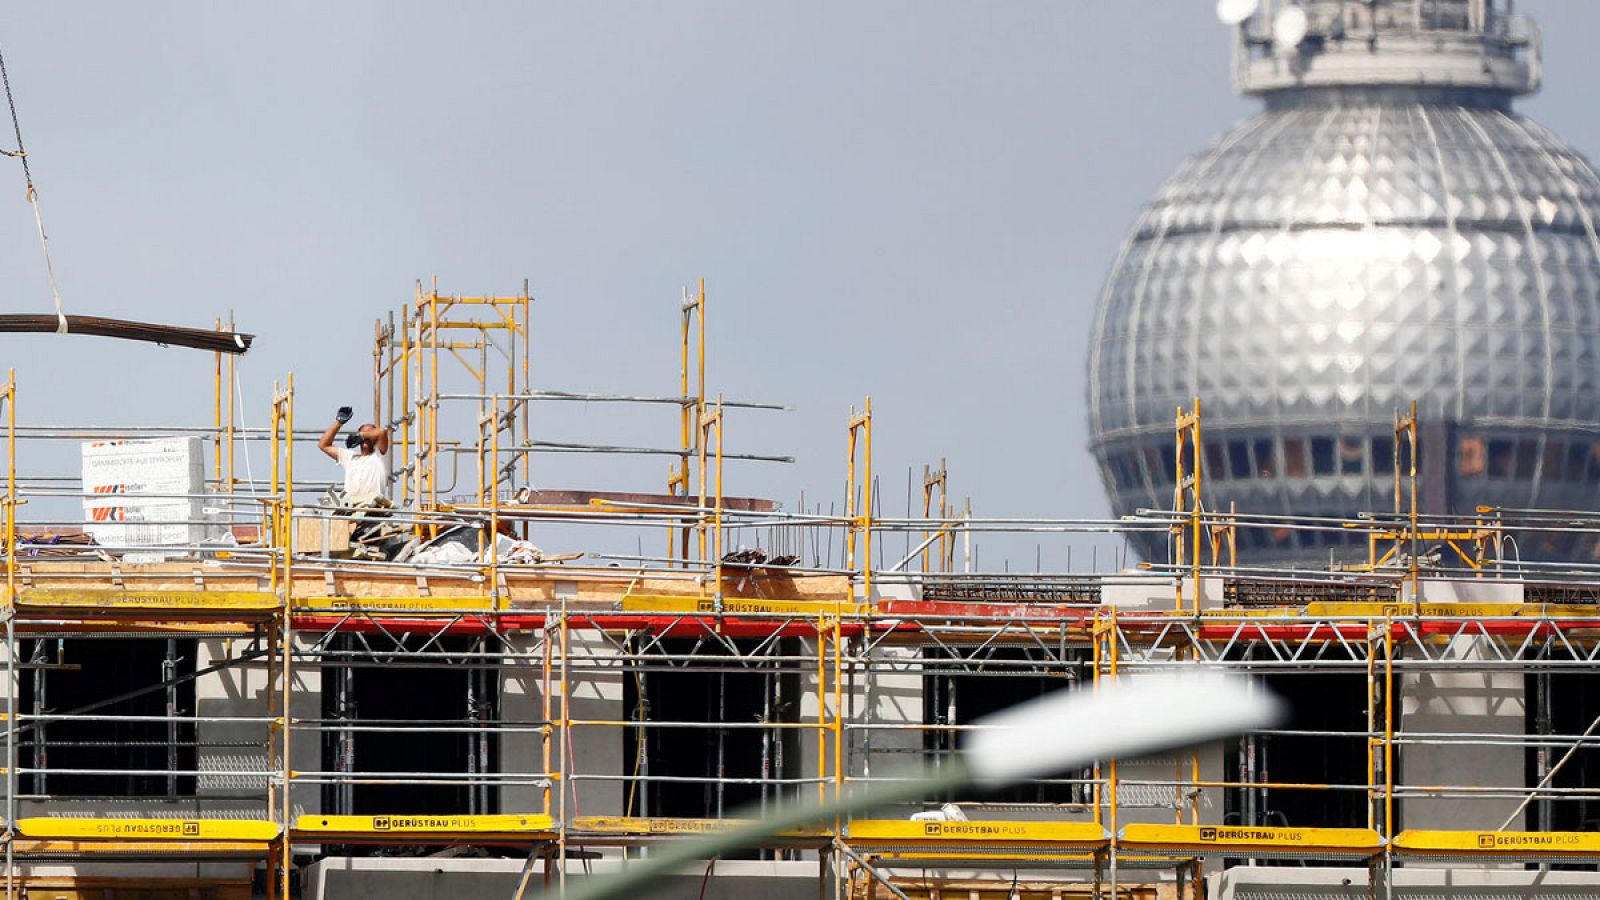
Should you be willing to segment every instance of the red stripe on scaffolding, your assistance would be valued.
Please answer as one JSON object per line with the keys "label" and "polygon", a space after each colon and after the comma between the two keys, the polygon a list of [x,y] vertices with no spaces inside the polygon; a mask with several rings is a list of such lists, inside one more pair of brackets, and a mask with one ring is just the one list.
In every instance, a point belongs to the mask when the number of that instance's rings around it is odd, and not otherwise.
{"label": "red stripe on scaffolding", "polygon": [[[568,615],[569,628],[576,630],[610,630],[643,632],[664,636],[696,636],[712,632],[736,638],[815,636],[818,632],[818,622],[809,620],[765,621],[743,621],[739,619],[696,616],[579,613]],[[475,635],[544,629],[550,620],[546,615],[507,613],[494,616],[487,614],[458,618],[399,618],[384,616],[374,618],[364,614],[313,614],[291,616],[291,625],[295,630],[364,633],[435,633]],[[838,629],[845,636],[856,636],[869,630],[863,622],[843,622]],[[906,624],[875,627],[871,630],[909,630],[914,627]]]}

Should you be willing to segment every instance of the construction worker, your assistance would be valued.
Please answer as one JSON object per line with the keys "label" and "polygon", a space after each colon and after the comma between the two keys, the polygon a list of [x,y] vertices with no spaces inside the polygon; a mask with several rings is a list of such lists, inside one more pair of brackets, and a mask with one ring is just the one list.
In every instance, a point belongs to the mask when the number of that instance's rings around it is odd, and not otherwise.
{"label": "construction worker", "polygon": [[317,446],[344,469],[344,492],[343,505],[351,507],[372,506],[387,506],[386,490],[392,477],[388,453],[390,442],[390,431],[370,423],[361,425],[347,438],[345,448],[336,448],[332,445],[341,427],[349,421],[353,413],[352,407],[339,407],[334,422],[326,429]]}

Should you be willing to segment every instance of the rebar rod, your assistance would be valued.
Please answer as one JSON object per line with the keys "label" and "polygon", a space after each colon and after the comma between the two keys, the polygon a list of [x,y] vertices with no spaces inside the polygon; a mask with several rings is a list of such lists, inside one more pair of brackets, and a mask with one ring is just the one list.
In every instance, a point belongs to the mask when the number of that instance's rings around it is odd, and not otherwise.
{"label": "rebar rod", "polygon": [[[66,315],[66,333],[91,335],[185,347],[219,353],[242,354],[250,349],[255,335],[215,330],[162,325],[94,316]],[[60,325],[60,317],[54,314],[0,314],[0,333],[56,333]]]}

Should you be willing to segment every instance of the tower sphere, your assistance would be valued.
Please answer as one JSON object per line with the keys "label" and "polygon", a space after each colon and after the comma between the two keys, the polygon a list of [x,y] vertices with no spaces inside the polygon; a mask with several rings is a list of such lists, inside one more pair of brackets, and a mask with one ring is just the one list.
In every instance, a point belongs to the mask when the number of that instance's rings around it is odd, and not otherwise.
{"label": "tower sphere", "polygon": [[[1235,28],[1234,84],[1264,101],[1264,109],[1188,159],[1147,204],[1119,251],[1097,307],[1089,353],[1090,440],[1116,515],[1173,505],[1174,413],[1202,399],[1205,503],[1253,514],[1344,517],[1393,506],[1394,413],[1419,404],[1422,508],[1432,514],[1472,514],[1479,505],[1595,510],[1600,492],[1600,179],[1581,154],[1512,108],[1513,100],[1540,87],[1540,40],[1535,24],[1493,0],[1270,1]],[[1241,537],[1248,560],[1328,559],[1329,551],[1354,553],[1354,534],[1248,529]],[[1543,539],[1523,555],[1564,556],[1574,551],[1557,539]],[[1305,17],[1305,28],[1274,28],[1288,8]],[[1165,556],[1159,536],[1140,549],[1148,558]]]}

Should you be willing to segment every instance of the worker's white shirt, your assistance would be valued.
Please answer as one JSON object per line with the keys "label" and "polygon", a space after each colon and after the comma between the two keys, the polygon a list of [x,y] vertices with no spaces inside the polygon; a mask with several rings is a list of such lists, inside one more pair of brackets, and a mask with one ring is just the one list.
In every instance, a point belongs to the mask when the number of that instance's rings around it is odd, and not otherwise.
{"label": "worker's white shirt", "polygon": [[384,495],[391,476],[388,454],[375,451],[369,454],[361,454],[358,449],[337,448],[338,461],[345,471],[344,487],[346,502],[353,505],[363,503]]}

